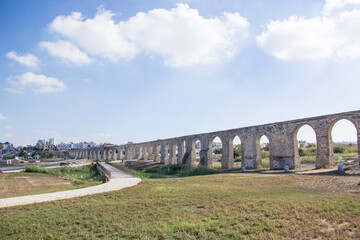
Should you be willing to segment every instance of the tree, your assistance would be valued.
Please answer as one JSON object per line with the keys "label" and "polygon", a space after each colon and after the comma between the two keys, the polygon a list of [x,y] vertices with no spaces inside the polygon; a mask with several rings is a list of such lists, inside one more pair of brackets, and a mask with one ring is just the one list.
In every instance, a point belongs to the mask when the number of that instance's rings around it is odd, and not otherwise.
{"label": "tree", "polygon": [[241,151],[235,148],[234,150],[234,154],[233,152],[234,156],[233,155],[234,158],[235,159],[241,156]]}
{"label": "tree", "polygon": [[269,151],[270,147],[269,149],[269,143],[265,143],[267,144],[264,144],[264,147],[260,150]]}
{"label": "tree", "polygon": [[220,149],[215,149],[214,153],[217,154],[222,154],[223,152],[222,153],[222,148],[218,148]]}
{"label": "tree", "polygon": [[307,148],[317,147],[316,146],[316,144],[314,143],[308,143]]}
{"label": "tree", "polygon": [[337,145],[334,147],[334,153],[344,153],[345,152],[345,148],[341,146]]}

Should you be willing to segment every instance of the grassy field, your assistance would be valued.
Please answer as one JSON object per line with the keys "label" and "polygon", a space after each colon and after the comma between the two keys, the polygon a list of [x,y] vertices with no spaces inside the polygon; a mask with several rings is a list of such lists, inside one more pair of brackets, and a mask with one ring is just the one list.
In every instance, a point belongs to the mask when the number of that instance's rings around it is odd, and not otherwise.
{"label": "grassy field", "polygon": [[0,198],[4,198],[52,192],[63,191],[93,186],[101,183],[101,176],[94,167],[86,166],[74,168],[66,167],[47,169],[36,167],[31,167],[27,168],[27,172],[12,173],[0,174]]}
{"label": "grassy field", "polygon": [[[250,174],[216,174],[212,175],[173,178],[145,179],[138,186],[120,191],[79,198],[12,208],[0,209],[0,239],[159,239],[259,239],[300,238],[304,239],[317,238],[349,238],[360,239],[360,195],[355,193],[330,191],[323,189],[310,189],[298,184],[299,180],[306,179],[310,176]],[[313,182],[330,182],[329,179],[320,179]]]}

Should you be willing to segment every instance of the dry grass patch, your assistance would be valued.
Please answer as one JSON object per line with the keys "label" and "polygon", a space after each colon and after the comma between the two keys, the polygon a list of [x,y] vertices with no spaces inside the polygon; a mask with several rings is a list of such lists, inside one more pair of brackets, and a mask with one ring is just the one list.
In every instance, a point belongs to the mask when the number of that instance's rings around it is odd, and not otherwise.
{"label": "dry grass patch", "polygon": [[19,196],[36,194],[43,193],[53,192],[74,189],[74,186],[72,185],[70,180],[66,180],[59,177],[53,176],[37,173],[10,173],[6,174],[0,174],[0,198],[5,198]]}
{"label": "dry grass patch", "polygon": [[6,173],[0,174],[0,198],[5,198],[37,194],[54,192],[70,190],[92,186],[102,183],[100,174],[94,172],[94,167],[86,166],[75,168],[65,167],[49,169],[40,168],[35,166],[31,168],[33,172]]}

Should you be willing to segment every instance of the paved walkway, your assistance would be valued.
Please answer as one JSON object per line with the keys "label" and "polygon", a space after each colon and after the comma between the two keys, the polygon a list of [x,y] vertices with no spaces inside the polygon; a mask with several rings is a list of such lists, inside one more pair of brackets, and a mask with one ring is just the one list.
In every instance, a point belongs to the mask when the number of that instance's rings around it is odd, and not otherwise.
{"label": "paved walkway", "polygon": [[73,190],[58,192],[42,194],[0,199],[0,208],[15,206],[37,203],[58,200],[67,199],[89,195],[107,192],[118,190],[129,187],[137,185],[141,180],[120,170],[105,163],[101,163],[102,166],[111,172],[111,178],[109,182],[91,187]]}

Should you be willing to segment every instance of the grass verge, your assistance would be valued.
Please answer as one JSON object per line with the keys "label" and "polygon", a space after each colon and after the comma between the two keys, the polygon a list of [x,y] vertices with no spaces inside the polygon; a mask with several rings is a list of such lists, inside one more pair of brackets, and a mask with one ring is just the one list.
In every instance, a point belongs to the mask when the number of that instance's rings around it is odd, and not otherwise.
{"label": "grass verge", "polygon": [[185,177],[192,176],[205,175],[214,174],[218,172],[214,169],[196,168],[181,168],[180,166],[176,165],[171,165],[167,166],[163,166],[151,168],[145,167],[134,167],[130,169],[128,168],[122,168],[120,169],[139,178],[144,179],[150,179],[165,178],[170,176]]}
{"label": "grass verge", "polygon": [[41,168],[37,166],[28,166],[25,170],[25,172],[35,172],[47,174],[61,177],[65,179],[73,180],[75,184],[80,185],[85,183],[86,182],[97,182],[101,181],[101,176],[97,169],[95,164],[91,165],[76,167],[70,167],[66,166],[57,168]]}

